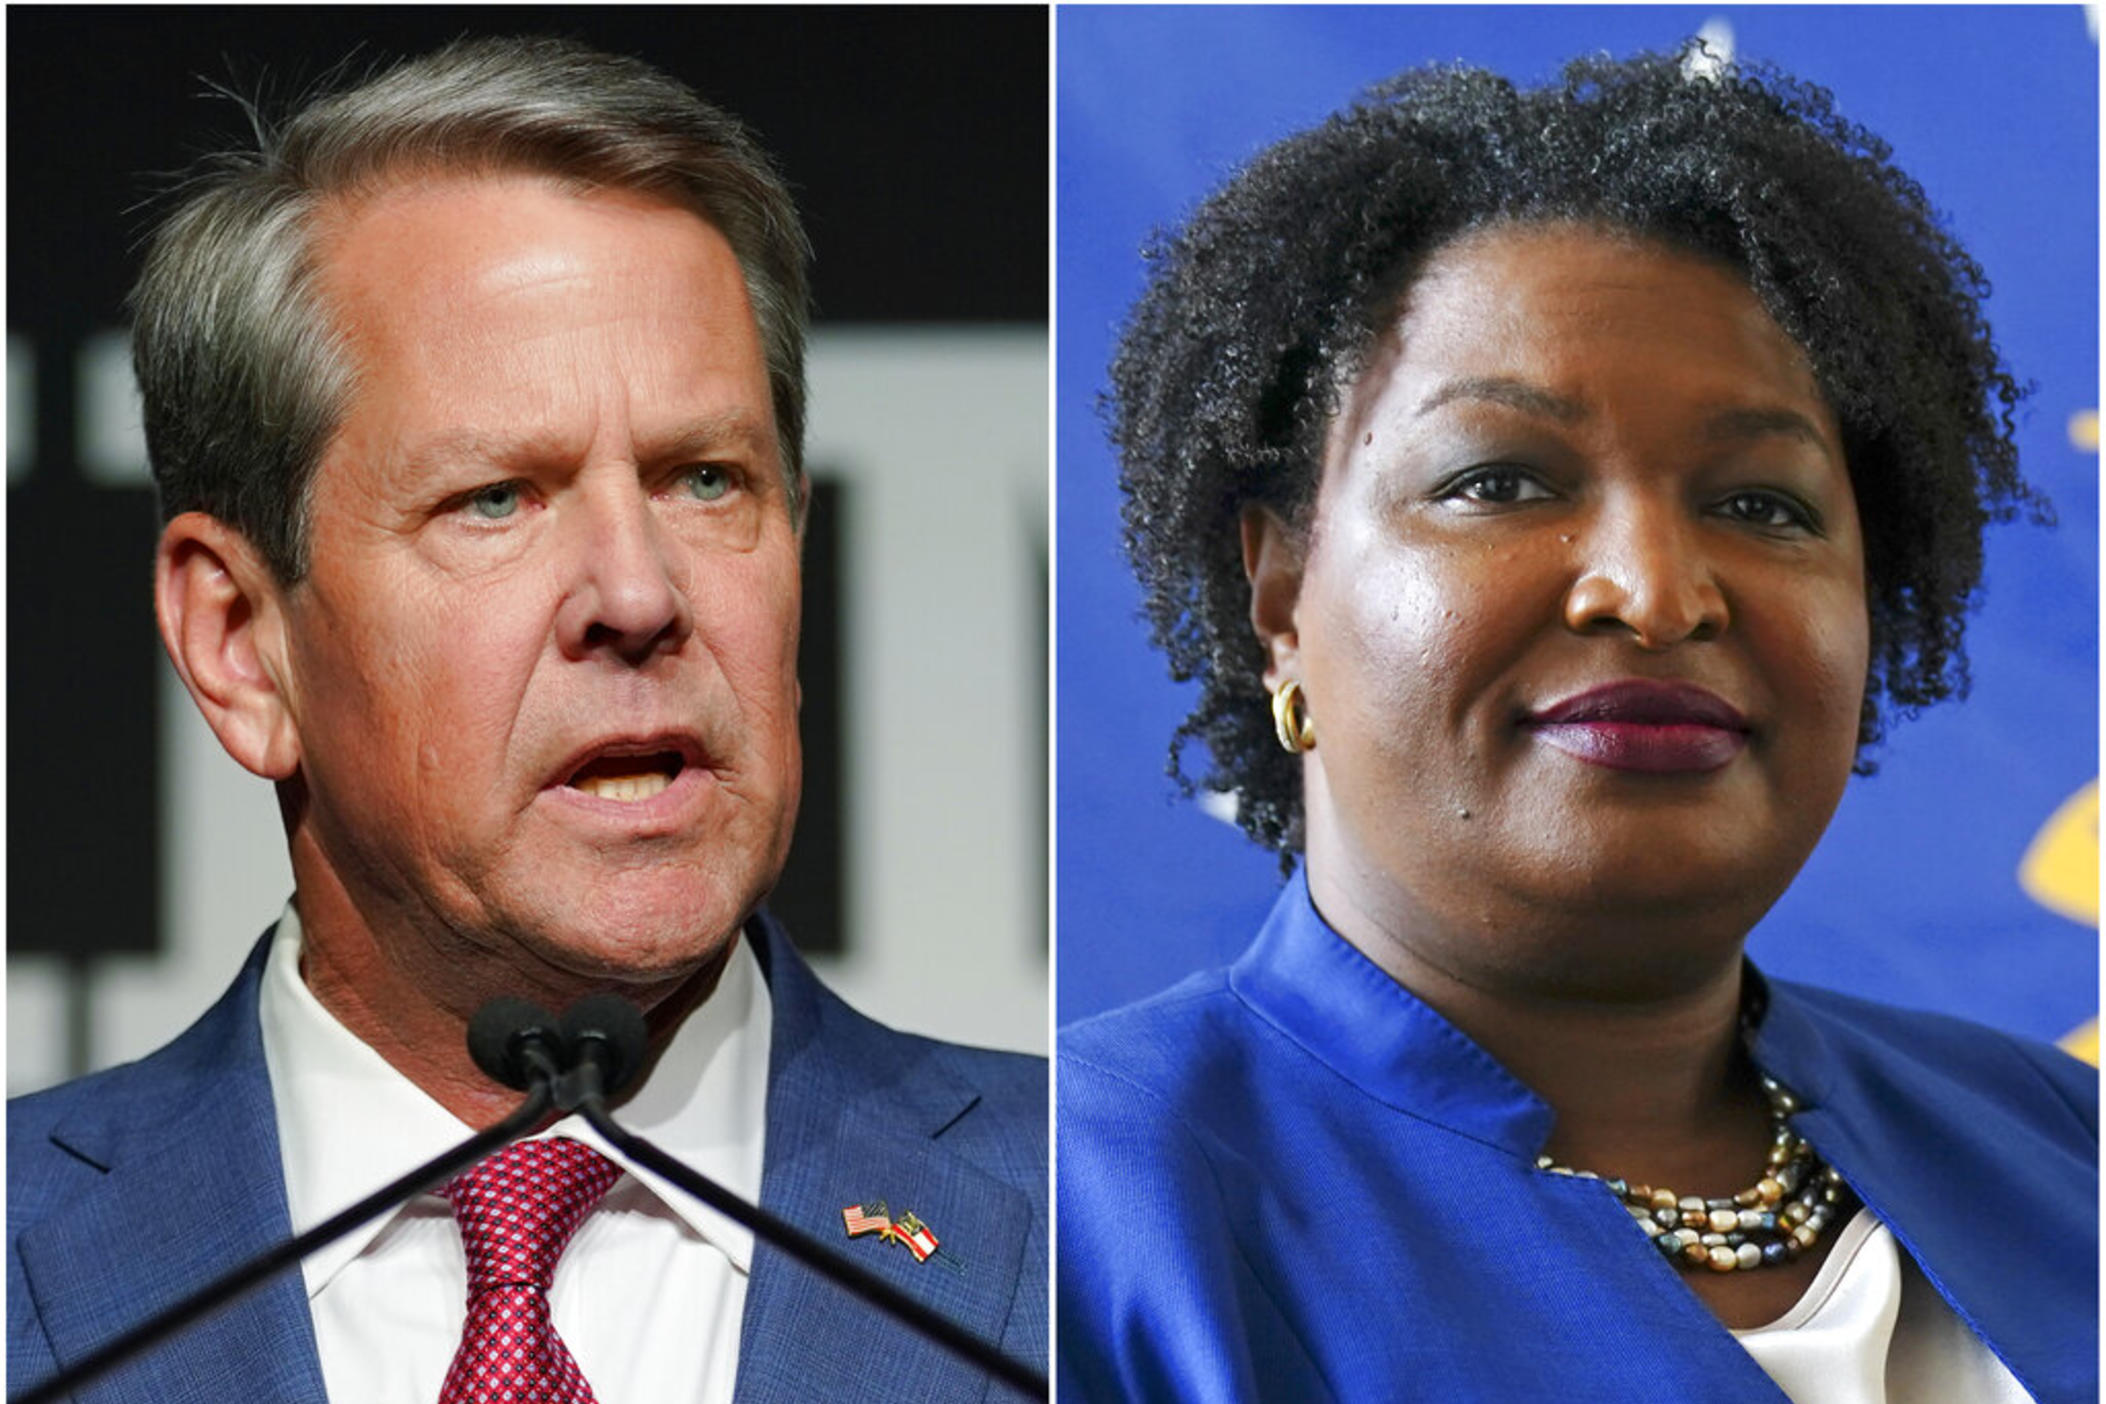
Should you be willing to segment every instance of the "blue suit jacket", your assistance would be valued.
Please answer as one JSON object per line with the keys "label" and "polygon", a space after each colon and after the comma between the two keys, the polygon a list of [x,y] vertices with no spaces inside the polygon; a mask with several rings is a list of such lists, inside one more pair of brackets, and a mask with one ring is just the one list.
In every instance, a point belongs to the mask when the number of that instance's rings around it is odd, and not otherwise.
{"label": "blue suit jacket", "polygon": [[[761,1202],[1015,1356],[1046,1363],[1047,1073],[1042,1059],[968,1049],[894,1032],[860,1016],[823,988],[765,913],[745,928],[768,979],[774,1013]],[[227,994],[180,1038],[150,1057],[10,1104],[8,1123],[8,1385],[17,1392],[291,1233],[256,1005],[267,937]],[[736,1392],[740,1401],[968,1401],[1010,1393],[766,1245],[757,1245],[742,1323]],[[301,1276],[290,1271],[77,1396],[79,1404],[318,1404],[326,1398]],[[843,1238],[840,1209],[881,1195],[930,1224],[962,1272],[920,1263],[893,1245]]]}
{"label": "blue suit jacket", "polygon": [[[1060,1392],[1061,1399],[1424,1400],[1455,1404],[1568,1399],[1637,1404],[1782,1404],[1784,1397],[1598,1183],[1534,1169],[1553,1124],[1551,1109],[1481,1049],[1325,926],[1297,876],[1251,949],[1230,968],[1060,1033]],[[1793,1124],[1841,1171],[1937,1288],[2039,1401],[2097,1401],[2097,1074],[2054,1050],[1967,1023],[1771,981],[1752,1056],[1803,1099]]]}

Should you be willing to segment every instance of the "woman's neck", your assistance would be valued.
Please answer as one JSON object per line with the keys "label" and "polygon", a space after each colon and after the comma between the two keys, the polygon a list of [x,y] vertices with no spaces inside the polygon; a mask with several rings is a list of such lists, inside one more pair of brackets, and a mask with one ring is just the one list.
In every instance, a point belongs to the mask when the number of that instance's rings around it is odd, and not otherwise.
{"label": "woman's neck", "polygon": [[1560,1164],[1710,1197],[1752,1185],[1770,1139],[1766,1106],[1739,1034],[1743,975],[1739,932],[1647,932],[1651,922],[1634,914],[1474,913],[1459,923],[1396,900],[1369,902],[1353,883],[1329,881],[1321,865],[1310,865],[1310,888],[1318,910],[1336,931],[1476,1042],[1552,1108],[1557,1120],[1546,1151]]}

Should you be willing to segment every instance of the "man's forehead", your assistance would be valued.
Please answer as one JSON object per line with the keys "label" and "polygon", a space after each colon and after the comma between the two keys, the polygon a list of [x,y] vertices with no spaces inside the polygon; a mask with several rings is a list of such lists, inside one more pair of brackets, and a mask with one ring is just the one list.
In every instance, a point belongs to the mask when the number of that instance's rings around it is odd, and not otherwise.
{"label": "man's forehead", "polygon": [[317,236],[315,248],[326,258],[333,243],[374,210],[455,196],[494,196],[508,190],[537,190],[571,199],[640,212],[681,214],[718,233],[717,220],[703,207],[672,189],[639,187],[591,179],[537,164],[493,158],[456,161],[438,158],[400,161],[363,174],[326,194],[315,208],[312,224]]}
{"label": "man's forehead", "polygon": [[539,172],[499,170],[484,172],[439,172],[407,177],[333,199],[317,216],[312,254],[319,291],[340,322],[363,322],[366,335],[389,323],[418,341],[435,315],[487,304],[487,311],[544,297],[564,298],[610,282],[661,281],[674,269],[691,279],[686,296],[752,314],[739,256],[719,228],[687,206],[644,191],[588,185]]}
{"label": "man's forehead", "polygon": [[497,173],[400,186],[333,226],[320,272],[321,287],[356,373],[353,406],[385,402],[396,432],[416,439],[420,457],[505,458],[532,451],[555,423],[575,436],[580,413],[621,413],[641,439],[707,445],[774,432],[764,356],[747,289],[735,253],[720,232],[679,205],[625,191],[574,191],[537,176]]}

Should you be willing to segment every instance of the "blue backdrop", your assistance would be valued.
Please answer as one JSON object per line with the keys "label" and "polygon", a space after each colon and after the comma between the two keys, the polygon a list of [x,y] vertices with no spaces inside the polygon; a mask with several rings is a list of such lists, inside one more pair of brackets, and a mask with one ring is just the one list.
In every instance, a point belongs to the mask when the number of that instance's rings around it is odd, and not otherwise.
{"label": "blue backdrop", "polygon": [[2097,1006],[2097,42],[2080,7],[1063,8],[1058,17],[1057,1016],[1063,1023],[1161,989],[1196,968],[1229,960],[1253,934],[1278,885],[1277,860],[1177,793],[1162,771],[1166,742],[1191,699],[1170,683],[1138,620],[1139,592],[1120,555],[1115,465],[1097,406],[1117,326],[1143,284],[1138,251],[1151,228],[1172,224],[1269,141],[1319,121],[1367,84],[1425,62],[1463,59],[1536,83],[1579,52],[1671,49],[1709,23],[1739,58],[1767,60],[1835,92],[1842,112],[1886,138],[1993,280],[1989,315],[2009,364],[2037,387],[2020,418],[2023,470],[2054,499],[2059,527],[1999,527],[1990,541],[1986,603],[1969,628],[1974,694],[1892,728],[1876,778],[1855,780],[1819,852],[1750,942],[1765,969],[1906,1005],[1947,1010],[2038,1037],[2080,1039]]}

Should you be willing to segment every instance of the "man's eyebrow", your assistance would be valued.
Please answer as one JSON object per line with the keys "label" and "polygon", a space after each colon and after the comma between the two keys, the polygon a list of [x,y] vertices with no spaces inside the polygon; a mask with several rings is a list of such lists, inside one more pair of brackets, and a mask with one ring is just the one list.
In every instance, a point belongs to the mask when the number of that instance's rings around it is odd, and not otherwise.
{"label": "man's eyebrow", "polygon": [[425,467],[465,463],[488,465],[509,463],[554,445],[540,436],[489,431],[471,428],[457,428],[438,433],[411,446],[408,455],[413,466]]}
{"label": "man's eyebrow", "polygon": [[758,450],[772,443],[773,429],[767,421],[745,409],[729,409],[686,421],[672,433],[643,446],[647,457],[657,460],[721,451],[727,448]]}
{"label": "man's eyebrow", "polygon": [[1563,423],[1572,423],[1584,418],[1586,412],[1583,406],[1538,386],[1509,377],[1464,377],[1446,381],[1431,392],[1417,407],[1416,415],[1423,416],[1455,400],[1466,399],[1490,402]]}
{"label": "man's eyebrow", "polygon": [[[576,450],[576,445],[554,435],[532,431],[509,432],[465,427],[440,432],[414,447],[411,466],[422,468],[468,464],[506,469],[523,468],[536,460],[560,458]],[[762,449],[771,442],[772,429],[765,420],[743,409],[732,409],[683,420],[665,434],[638,446],[645,458],[654,462],[730,449]]]}
{"label": "man's eyebrow", "polygon": [[1783,408],[1736,408],[1722,411],[1711,416],[1705,424],[1705,437],[1713,443],[1780,435],[1800,439],[1817,448],[1830,451],[1833,446],[1811,419],[1796,411]]}

